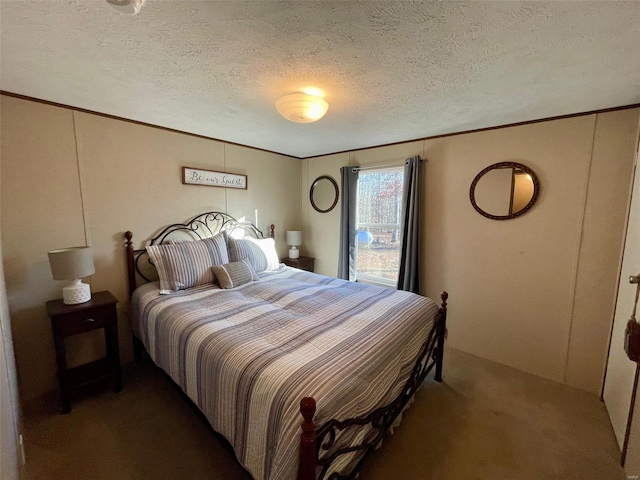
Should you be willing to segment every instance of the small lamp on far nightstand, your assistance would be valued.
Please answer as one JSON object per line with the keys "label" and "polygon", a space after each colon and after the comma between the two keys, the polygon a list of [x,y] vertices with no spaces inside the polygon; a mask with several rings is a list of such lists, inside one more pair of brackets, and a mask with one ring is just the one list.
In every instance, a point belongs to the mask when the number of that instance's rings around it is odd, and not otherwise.
{"label": "small lamp on far nightstand", "polygon": [[81,282],[81,278],[89,276],[95,273],[95,269],[93,259],[91,247],[86,246],[82,247],[74,247],[55,250],[48,252],[48,256],[54,280],[72,280],[67,286],[63,288],[63,301],[65,305],[73,305],[88,302],[91,298],[90,286]]}
{"label": "small lamp on far nightstand", "polygon": [[289,251],[289,258],[294,259],[299,258],[299,251],[297,246],[301,245],[302,235],[302,231],[286,231],[286,240],[288,245],[291,245],[291,249]]}

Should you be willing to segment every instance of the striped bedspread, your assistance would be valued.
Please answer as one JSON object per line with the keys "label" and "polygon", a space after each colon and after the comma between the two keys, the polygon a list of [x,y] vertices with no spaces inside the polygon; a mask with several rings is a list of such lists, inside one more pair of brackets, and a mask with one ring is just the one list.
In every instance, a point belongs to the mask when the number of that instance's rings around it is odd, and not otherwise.
{"label": "striped bedspread", "polygon": [[[318,426],[331,418],[345,419],[365,414],[388,403],[398,395],[409,376],[421,346],[431,330],[438,309],[433,300],[406,292],[343,281],[282,266],[278,271],[260,273],[261,280],[228,291],[209,285],[160,296],[158,282],[142,285],[132,296],[134,333],[144,344],[154,362],[165,370],[202,411],[214,429],[229,440],[240,462],[256,480],[294,480],[297,473],[300,427],[299,400],[305,396],[314,396],[318,406],[315,422]],[[362,431],[355,436],[345,434],[341,442],[359,441],[368,432]],[[353,458],[344,457],[335,467],[342,470]]]}

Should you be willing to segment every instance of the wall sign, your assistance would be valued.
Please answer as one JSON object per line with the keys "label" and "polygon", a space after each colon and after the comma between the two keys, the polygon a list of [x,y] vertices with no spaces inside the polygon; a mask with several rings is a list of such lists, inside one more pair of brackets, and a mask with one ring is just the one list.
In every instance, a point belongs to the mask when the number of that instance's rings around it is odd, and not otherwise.
{"label": "wall sign", "polygon": [[182,167],[182,184],[201,185],[240,189],[247,189],[247,176],[207,170],[198,169],[187,167]]}

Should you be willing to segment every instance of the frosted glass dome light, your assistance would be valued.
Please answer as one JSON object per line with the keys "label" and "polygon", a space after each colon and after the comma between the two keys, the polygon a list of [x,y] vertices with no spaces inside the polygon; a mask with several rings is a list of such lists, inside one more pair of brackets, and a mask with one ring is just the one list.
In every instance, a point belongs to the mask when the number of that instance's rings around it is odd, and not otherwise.
{"label": "frosted glass dome light", "polygon": [[329,107],[328,103],[322,98],[316,95],[305,93],[294,93],[282,97],[276,101],[276,108],[281,115],[288,120],[298,123],[309,123],[314,122],[322,118],[326,113]]}
{"label": "frosted glass dome light", "polygon": [[117,10],[122,13],[130,15],[135,15],[139,13],[143,6],[146,0],[107,0],[107,2]]}

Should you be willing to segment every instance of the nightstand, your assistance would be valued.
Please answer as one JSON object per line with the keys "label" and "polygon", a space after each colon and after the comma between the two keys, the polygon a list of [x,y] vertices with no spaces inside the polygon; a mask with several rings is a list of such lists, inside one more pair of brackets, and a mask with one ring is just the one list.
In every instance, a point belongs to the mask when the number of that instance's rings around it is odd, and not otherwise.
{"label": "nightstand", "polygon": [[[120,366],[116,307],[117,299],[108,291],[92,293],[92,299],[85,303],[74,305],[65,305],[62,299],[47,302],[47,310],[52,323],[52,328],[56,353],[58,377],[62,399],[63,413],[69,413],[71,409],[70,402],[70,395],[72,391],[86,384],[108,377],[113,376],[114,380],[114,391],[118,393],[121,389],[121,370]],[[72,368],[67,368],[66,361],[65,337],[94,330],[104,328],[107,353],[106,357],[89,363]]]}
{"label": "nightstand", "polygon": [[300,257],[296,259],[292,259],[287,257],[281,259],[281,262],[288,266],[296,268],[307,271],[312,272],[314,271],[314,266],[315,258],[309,257],[300,256]]}

